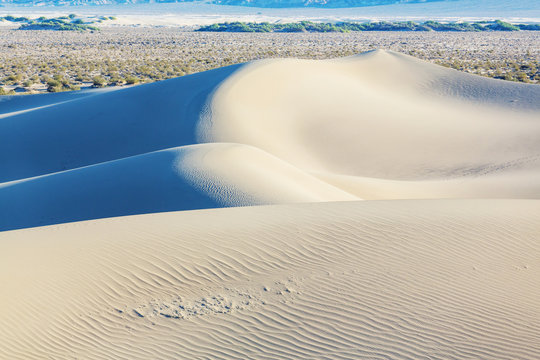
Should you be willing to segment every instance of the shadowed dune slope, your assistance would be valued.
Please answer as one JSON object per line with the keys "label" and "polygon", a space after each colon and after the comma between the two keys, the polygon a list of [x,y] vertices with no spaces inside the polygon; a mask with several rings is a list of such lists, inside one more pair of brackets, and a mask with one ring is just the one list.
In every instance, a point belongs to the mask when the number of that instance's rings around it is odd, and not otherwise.
{"label": "shadowed dune slope", "polygon": [[[504,82],[461,73],[394,52],[374,51],[348,58],[320,61],[286,59],[260,61],[228,67],[160,82],[116,90],[8,98],[0,103],[0,230],[123,215],[227,206],[368,199],[435,198],[540,198],[540,86]],[[196,143],[205,146],[189,152],[199,154],[189,167],[175,167],[175,156]],[[238,144],[233,157],[230,151],[232,144]]]}
{"label": "shadowed dune slope", "polygon": [[0,331],[2,359],[80,358],[85,359],[312,359],[316,358],[337,359],[534,359],[540,357],[540,288],[537,281],[540,276],[540,204],[538,200],[407,200],[281,205],[177,212],[106,219],[0,233]]}
{"label": "shadowed dune slope", "polygon": [[0,119],[6,117],[10,117],[16,114],[33,111],[50,106],[54,106],[63,103],[80,99],[86,97],[103,94],[103,93],[118,90],[121,88],[109,87],[107,88],[76,91],[61,92],[46,94],[27,95],[23,96],[13,95],[8,95],[0,97]]}
{"label": "shadowed dune slope", "polygon": [[346,200],[355,200],[359,199],[286,163],[279,159],[253,147],[237,144],[224,144],[214,143],[174,148],[29,179],[0,184],[0,227],[0,231],[98,218],[166,211],[251,205]]}
{"label": "shadowed dune slope", "polygon": [[[42,103],[44,95],[25,96],[29,109],[43,107],[32,111],[23,112],[19,98],[10,100],[17,101],[17,113],[0,119],[0,169],[0,182],[8,181],[51,173],[94,164],[163,149],[196,143],[194,128],[204,104],[216,86],[240,66],[228,67],[159,82],[126,88],[109,92],[86,92],[72,99],[46,104]],[[0,110],[10,106],[9,100],[0,103]]]}

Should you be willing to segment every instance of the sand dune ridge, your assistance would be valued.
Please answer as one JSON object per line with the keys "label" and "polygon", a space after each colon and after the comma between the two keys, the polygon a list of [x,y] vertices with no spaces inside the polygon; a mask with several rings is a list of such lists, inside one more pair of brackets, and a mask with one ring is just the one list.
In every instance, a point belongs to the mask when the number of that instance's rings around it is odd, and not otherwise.
{"label": "sand dune ridge", "polygon": [[[4,117],[0,123],[0,182],[0,229],[4,230],[72,221],[142,213],[228,206],[316,201],[409,198],[539,198],[540,124],[539,120],[540,87],[481,78],[430,64],[402,54],[380,50],[342,59],[319,61],[286,59],[260,61],[218,69],[171,80],[113,91],[82,92],[78,95],[32,96],[3,101]],[[231,160],[208,144],[188,171],[177,177],[172,163],[160,165],[146,156],[167,149],[173,152],[198,143],[232,143],[248,146],[236,152],[237,160]],[[75,174],[84,178],[88,186],[67,186]],[[45,199],[53,188],[68,188],[53,198]],[[28,201],[44,205],[27,214]],[[55,215],[51,207],[71,209]],[[115,174],[128,163],[132,171]],[[258,183],[264,178],[274,183],[264,187]],[[80,192],[93,201],[77,201]],[[17,204],[21,210],[14,211],[11,204]],[[118,161],[113,167],[106,164],[111,161]],[[219,160],[209,161],[217,153]]]}

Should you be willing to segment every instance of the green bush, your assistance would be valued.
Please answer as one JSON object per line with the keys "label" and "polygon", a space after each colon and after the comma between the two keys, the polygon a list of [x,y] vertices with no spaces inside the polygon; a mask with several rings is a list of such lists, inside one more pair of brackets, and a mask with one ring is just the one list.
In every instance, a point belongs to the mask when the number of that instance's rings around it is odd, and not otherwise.
{"label": "green bush", "polygon": [[127,84],[131,85],[136,84],[140,81],[137,77],[131,76],[127,76],[125,79],[126,84]]}
{"label": "green bush", "polygon": [[3,80],[7,83],[15,84],[20,82],[22,79],[22,75],[20,74],[13,74],[8,76]]}
{"label": "green bush", "polygon": [[502,20],[496,20],[495,23],[485,26],[491,30],[500,31],[518,31],[521,29],[520,28],[509,23],[501,21]]}
{"label": "green bush", "polygon": [[107,82],[103,77],[99,76],[96,76],[92,78],[94,88],[95,87],[102,87],[106,86]]}

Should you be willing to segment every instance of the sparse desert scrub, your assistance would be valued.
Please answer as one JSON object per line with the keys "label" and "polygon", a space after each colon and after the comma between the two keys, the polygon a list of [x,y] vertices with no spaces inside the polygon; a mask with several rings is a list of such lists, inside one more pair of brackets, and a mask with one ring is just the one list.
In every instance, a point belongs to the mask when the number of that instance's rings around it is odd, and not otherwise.
{"label": "sparse desert scrub", "polygon": [[513,24],[498,20],[494,21],[484,21],[471,23],[467,22],[449,22],[427,21],[423,22],[405,21],[391,21],[355,22],[339,22],[331,23],[303,21],[288,23],[250,22],[226,22],[203,26],[195,31],[222,32],[257,32],[261,33],[272,32],[340,32],[363,31],[454,31],[459,32],[502,31],[540,30],[540,27],[523,24]]}
{"label": "sparse desert scrub", "polygon": [[[462,71],[479,75],[506,80],[536,83],[540,82],[540,39],[536,31],[463,33],[447,32],[389,32],[335,33],[216,33],[194,32],[194,28],[138,28],[118,27],[114,28],[103,28],[100,32],[92,33],[41,31],[19,31],[14,28],[0,28],[0,85],[8,92],[16,88],[31,92],[61,91],[94,86],[94,78],[104,79],[96,86],[117,86],[156,81],[257,59],[293,57],[308,59],[325,59],[352,55],[378,48],[394,50]],[[68,81],[60,86],[50,86],[44,78],[54,79],[59,73]]]}
{"label": "sparse desert scrub", "polygon": [[82,18],[77,18],[77,14],[71,14],[68,16],[62,16],[54,18],[47,18],[43,16],[34,19],[25,17],[16,17],[9,15],[0,18],[0,21],[7,21],[16,24],[20,24],[18,30],[44,30],[67,31],[97,31],[100,29],[90,24],[100,23],[106,20],[114,20],[114,17],[93,17],[84,19]]}

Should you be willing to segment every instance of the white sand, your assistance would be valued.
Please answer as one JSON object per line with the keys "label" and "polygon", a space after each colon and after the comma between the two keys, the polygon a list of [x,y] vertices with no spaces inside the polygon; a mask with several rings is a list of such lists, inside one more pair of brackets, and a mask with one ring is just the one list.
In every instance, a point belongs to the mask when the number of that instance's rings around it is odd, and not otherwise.
{"label": "white sand", "polygon": [[166,81],[117,90],[3,98],[0,107],[0,230],[23,229],[0,232],[0,359],[168,359],[172,358],[373,359],[532,359],[540,357],[540,202],[540,147],[540,86],[511,83],[462,74],[392,52],[378,51],[349,58],[328,61],[276,60],[239,65]]}
{"label": "white sand", "polygon": [[361,359],[534,359],[540,357],[540,262],[540,202],[535,200],[418,200],[414,201],[347,202],[222,209],[142,215],[7,232],[0,235],[0,304],[0,357],[4,359],[69,359],[168,359],[175,358],[248,359]]}

